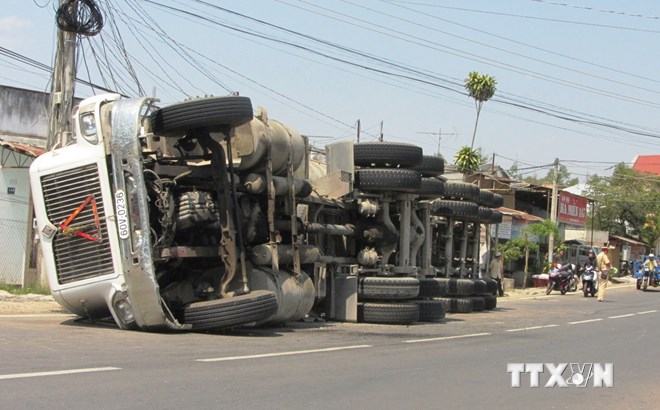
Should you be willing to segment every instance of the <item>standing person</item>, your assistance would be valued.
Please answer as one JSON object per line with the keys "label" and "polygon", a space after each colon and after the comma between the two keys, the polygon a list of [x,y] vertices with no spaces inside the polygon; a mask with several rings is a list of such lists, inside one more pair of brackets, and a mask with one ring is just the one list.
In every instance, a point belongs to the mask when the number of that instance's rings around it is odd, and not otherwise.
{"label": "standing person", "polygon": [[504,268],[502,254],[499,252],[497,252],[494,257],[490,264],[490,277],[497,282],[498,290],[498,294],[500,297],[504,296],[502,281]]}
{"label": "standing person", "polygon": [[608,246],[603,246],[600,253],[597,255],[596,262],[596,267],[599,272],[598,283],[598,301],[601,302],[604,300],[605,293],[608,283],[609,275],[609,271],[611,268],[611,264],[610,260],[608,256],[609,248]]}

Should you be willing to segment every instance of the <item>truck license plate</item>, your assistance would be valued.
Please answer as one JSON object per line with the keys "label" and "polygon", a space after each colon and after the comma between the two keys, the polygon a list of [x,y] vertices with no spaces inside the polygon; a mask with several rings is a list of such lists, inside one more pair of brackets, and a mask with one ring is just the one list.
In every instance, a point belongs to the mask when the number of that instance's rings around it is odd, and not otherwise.
{"label": "truck license plate", "polygon": [[117,190],[115,193],[115,203],[117,222],[119,238],[124,239],[129,239],[129,229],[128,214],[126,204],[126,199],[125,194],[123,190]]}

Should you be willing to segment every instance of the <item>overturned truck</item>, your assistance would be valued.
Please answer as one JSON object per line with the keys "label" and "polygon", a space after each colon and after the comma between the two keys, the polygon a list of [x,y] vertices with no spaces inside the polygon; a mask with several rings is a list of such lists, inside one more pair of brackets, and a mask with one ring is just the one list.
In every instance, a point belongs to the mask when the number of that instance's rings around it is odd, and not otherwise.
{"label": "overturned truck", "polygon": [[254,113],[250,98],[238,96],[199,98],[160,108],[149,98],[125,99],[111,93],[83,100],[73,115],[74,133],[72,140],[34,160],[30,170],[34,207],[52,295],[66,309],[85,318],[112,317],[120,328],[151,330],[205,330],[299,320],[311,314],[335,320],[402,324],[443,319],[445,312],[467,312],[495,307],[494,282],[479,279],[479,239],[482,226],[502,221],[499,213],[491,209],[501,206],[502,197],[469,184],[447,182],[442,178],[444,163],[441,157],[424,156],[420,147],[398,143],[335,143],[325,148],[325,167],[321,175],[316,174],[307,140],[291,128],[270,118],[263,108]]}

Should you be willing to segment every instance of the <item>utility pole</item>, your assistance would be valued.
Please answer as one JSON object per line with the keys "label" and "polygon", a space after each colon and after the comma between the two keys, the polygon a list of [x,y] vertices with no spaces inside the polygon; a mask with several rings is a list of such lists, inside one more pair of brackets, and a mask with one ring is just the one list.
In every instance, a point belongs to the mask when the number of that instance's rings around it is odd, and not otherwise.
{"label": "utility pole", "polygon": [[381,119],[380,126],[379,141],[382,142],[383,142],[383,122]]}
{"label": "utility pole", "polygon": [[358,145],[360,142],[361,124],[361,122],[359,118],[357,121],[357,136],[356,134],[357,140]]}
{"label": "utility pole", "polygon": [[[557,157],[554,162],[554,175],[552,189],[551,208],[551,212],[550,219],[555,225],[557,220],[558,192],[558,186],[559,164],[559,160]],[[554,239],[555,241],[554,235],[550,233],[549,237],[548,242],[549,251],[548,249],[548,262],[552,264],[553,257]]]}
{"label": "utility pole", "polygon": [[416,133],[419,134],[423,134],[428,135],[437,136],[438,140],[437,145],[437,149],[436,156],[440,156],[441,154],[441,144],[442,136],[455,136],[459,134],[455,133],[443,133],[441,127],[440,129],[439,127],[438,132],[433,132],[421,131]]}
{"label": "utility pole", "polygon": [[[57,47],[51,83],[50,106],[49,126],[47,144],[47,151],[57,144],[65,144],[70,137],[72,129],[71,122],[71,116],[74,98],[76,71],[76,51],[77,33],[65,31],[58,29],[57,36]],[[66,0],[59,0],[60,7],[64,7],[67,2]]]}

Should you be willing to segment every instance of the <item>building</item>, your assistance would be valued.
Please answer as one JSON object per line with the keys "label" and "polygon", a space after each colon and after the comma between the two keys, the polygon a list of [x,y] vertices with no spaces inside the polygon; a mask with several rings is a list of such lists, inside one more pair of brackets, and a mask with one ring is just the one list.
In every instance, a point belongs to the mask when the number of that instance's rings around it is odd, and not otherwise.
{"label": "building", "polygon": [[656,175],[660,175],[660,155],[639,155],[634,158],[633,162],[632,169],[640,173],[651,174]]}
{"label": "building", "polygon": [[33,253],[27,256],[26,249],[30,248],[33,236],[31,220],[30,200],[28,170],[33,158],[41,154],[46,143],[48,124],[48,113],[49,97],[47,93],[5,86],[0,86],[0,283],[23,285],[27,282],[33,282],[36,274],[36,258]]}

